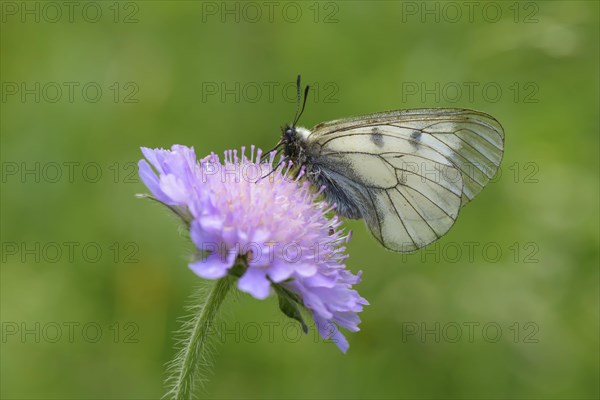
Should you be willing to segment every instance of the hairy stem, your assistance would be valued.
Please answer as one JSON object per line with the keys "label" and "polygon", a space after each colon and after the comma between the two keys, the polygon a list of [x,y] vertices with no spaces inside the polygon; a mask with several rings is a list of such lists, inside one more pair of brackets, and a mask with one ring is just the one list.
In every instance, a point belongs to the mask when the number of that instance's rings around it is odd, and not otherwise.
{"label": "hairy stem", "polygon": [[196,378],[201,378],[199,372],[202,367],[206,367],[209,349],[208,345],[210,333],[214,332],[213,322],[227,294],[233,285],[234,277],[227,275],[216,282],[210,290],[203,303],[195,307],[195,312],[186,331],[187,337],[183,338],[182,348],[170,367],[174,373],[171,377],[172,388],[165,397],[174,400],[188,400],[193,398]]}

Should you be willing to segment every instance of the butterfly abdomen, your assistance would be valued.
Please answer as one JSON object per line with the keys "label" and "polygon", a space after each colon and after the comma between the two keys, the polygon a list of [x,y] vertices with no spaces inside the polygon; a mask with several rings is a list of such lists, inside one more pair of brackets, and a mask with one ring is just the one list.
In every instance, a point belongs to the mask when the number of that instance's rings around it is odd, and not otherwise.
{"label": "butterfly abdomen", "polygon": [[369,202],[368,194],[362,187],[344,176],[326,168],[316,165],[309,165],[307,171],[307,177],[316,188],[324,187],[323,193],[327,201],[331,204],[336,204],[336,213],[344,217],[351,219],[358,219],[363,218],[364,212],[361,208]]}

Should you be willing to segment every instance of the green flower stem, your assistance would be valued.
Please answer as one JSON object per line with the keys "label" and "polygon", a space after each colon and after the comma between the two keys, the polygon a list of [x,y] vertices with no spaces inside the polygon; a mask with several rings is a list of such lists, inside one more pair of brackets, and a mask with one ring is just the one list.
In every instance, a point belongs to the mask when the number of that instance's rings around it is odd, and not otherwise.
{"label": "green flower stem", "polygon": [[208,296],[203,304],[197,307],[197,314],[194,316],[190,326],[189,337],[184,340],[182,350],[174,362],[174,368],[173,385],[167,397],[172,399],[181,400],[187,400],[193,398],[193,392],[195,387],[194,382],[195,378],[199,376],[199,371],[208,358],[208,351],[207,346],[213,322],[218,313],[220,307],[234,283],[234,277],[228,275],[223,278],[219,279],[210,290]]}

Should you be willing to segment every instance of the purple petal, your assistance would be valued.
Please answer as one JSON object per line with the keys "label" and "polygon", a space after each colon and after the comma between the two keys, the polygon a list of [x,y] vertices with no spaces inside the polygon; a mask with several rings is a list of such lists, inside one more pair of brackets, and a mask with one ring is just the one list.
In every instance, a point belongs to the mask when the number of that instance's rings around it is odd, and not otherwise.
{"label": "purple petal", "polygon": [[223,221],[219,216],[215,215],[205,215],[207,216],[202,216],[197,220],[200,226],[203,231],[210,232],[221,231],[223,228]]}
{"label": "purple petal", "polygon": [[238,286],[239,289],[250,294],[258,299],[263,299],[267,298],[270,292],[270,283],[266,276],[265,271],[259,268],[255,268],[249,267],[243,276],[239,279]]}
{"label": "purple petal", "polygon": [[158,182],[158,178],[155,172],[144,158],[138,162],[138,172],[143,182],[150,190],[153,193],[159,189]]}
{"label": "purple petal", "polygon": [[228,270],[233,264],[228,259],[224,259],[219,253],[214,253],[210,255],[205,259],[197,261],[189,264],[189,267],[199,276],[206,279],[217,279],[222,277],[226,275]]}
{"label": "purple petal", "polygon": [[160,175],[164,172],[161,164],[158,159],[160,152],[165,151],[162,149],[152,149],[144,147],[142,147],[141,150],[144,156],[157,171]]}
{"label": "purple petal", "polygon": [[305,277],[309,277],[315,275],[317,271],[317,267],[315,264],[305,263],[295,263],[294,265],[294,269],[300,276]]}
{"label": "purple petal", "polygon": [[335,277],[329,276],[319,273],[309,277],[306,277],[304,280],[305,284],[310,287],[320,287],[331,288],[335,287],[336,281]]}
{"label": "purple petal", "polygon": [[331,339],[344,354],[345,354],[349,347],[348,341],[335,325],[335,324],[320,317],[314,314],[314,319],[321,337],[325,339]]}
{"label": "purple petal", "polygon": [[239,245],[239,238],[238,234],[239,234],[238,230],[231,226],[223,226],[221,233],[224,242],[228,244],[230,247],[234,247],[237,243]]}
{"label": "purple petal", "polygon": [[268,230],[263,228],[259,228],[261,229],[258,229],[253,233],[251,241],[260,244],[258,245],[262,245],[270,238],[271,234],[272,233]]}
{"label": "purple petal", "polygon": [[276,259],[269,269],[268,272],[269,277],[275,282],[280,282],[289,278],[293,274],[294,270],[292,266],[288,263]]}
{"label": "purple petal", "polygon": [[220,251],[220,247],[222,244],[220,237],[219,232],[208,232],[202,229],[198,220],[193,220],[191,224],[190,232],[190,236],[192,241],[196,246],[196,247],[202,251]]}
{"label": "purple petal", "polygon": [[189,196],[190,192],[183,182],[174,175],[168,174],[170,175],[162,175],[160,179],[160,186],[162,190],[174,203],[179,204],[185,204]]}
{"label": "purple petal", "polygon": [[159,179],[146,160],[140,160],[138,163],[138,173],[143,183],[154,196],[158,200],[166,204],[172,205],[169,198],[164,193],[160,187]]}

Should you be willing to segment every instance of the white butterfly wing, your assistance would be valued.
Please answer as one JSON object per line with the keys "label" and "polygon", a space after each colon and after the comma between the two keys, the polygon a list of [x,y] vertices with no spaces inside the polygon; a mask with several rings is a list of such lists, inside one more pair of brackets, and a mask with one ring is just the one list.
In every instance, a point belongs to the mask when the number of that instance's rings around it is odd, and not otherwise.
{"label": "white butterfly wing", "polygon": [[414,251],[436,240],[448,231],[455,221],[461,207],[476,196],[496,173],[503,155],[503,132],[499,123],[489,115],[469,110],[426,109],[389,112],[320,124],[308,138],[307,142],[317,156],[314,160],[323,167],[354,182],[364,189],[367,204],[363,208],[362,215],[374,236],[388,249],[396,251]]}

